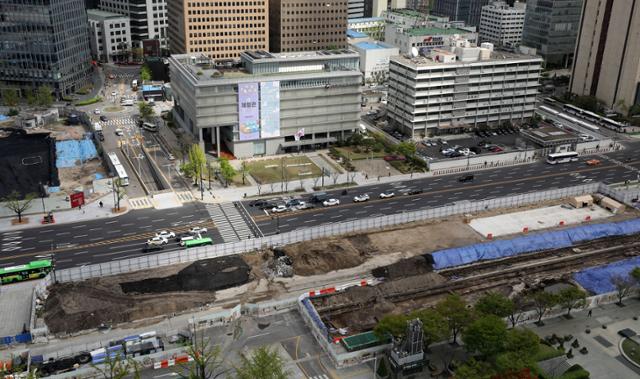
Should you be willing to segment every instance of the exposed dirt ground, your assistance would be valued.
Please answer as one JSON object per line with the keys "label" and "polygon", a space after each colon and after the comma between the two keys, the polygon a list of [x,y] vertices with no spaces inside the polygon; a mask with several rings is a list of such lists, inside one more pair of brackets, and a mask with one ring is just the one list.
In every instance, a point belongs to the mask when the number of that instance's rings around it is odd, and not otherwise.
{"label": "exposed dirt ground", "polygon": [[96,159],[84,162],[81,166],[79,166],[68,168],[59,168],[58,172],[61,185],[61,191],[65,192],[69,192],[81,186],[90,187],[94,179],[96,172],[106,178],[107,174],[100,160]]}

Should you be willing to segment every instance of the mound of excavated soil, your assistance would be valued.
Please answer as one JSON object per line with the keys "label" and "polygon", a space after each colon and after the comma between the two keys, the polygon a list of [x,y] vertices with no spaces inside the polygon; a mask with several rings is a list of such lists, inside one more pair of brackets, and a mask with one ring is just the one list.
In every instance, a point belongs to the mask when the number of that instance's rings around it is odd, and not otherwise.
{"label": "mound of excavated soil", "polygon": [[428,263],[425,256],[417,256],[401,260],[395,263],[389,265],[378,267],[372,270],[372,274],[377,278],[394,279],[424,274],[433,271],[432,265]]}
{"label": "mound of excavated soil", "polygon": [[330,238],[305,242],[285,246],[281,249],[286,255],[292,258],[295,275],[308,276],[324,273],[336,270],[358,266],[366,261],[374,251],[368,242],[368,235],[361,235],[359,236],[344,238]]}
{"label": "mound of excavated soil", "polygon": [[251,269],[239,255],[237,255],[205,260],[197,261],[178,272],[177,274],[165,277],[144,279],[139,281],[126,282],[119,284],[125,294],[136,293],[159,293],[181,291],[214,291],[242,285],[249,281],[249,273]]}

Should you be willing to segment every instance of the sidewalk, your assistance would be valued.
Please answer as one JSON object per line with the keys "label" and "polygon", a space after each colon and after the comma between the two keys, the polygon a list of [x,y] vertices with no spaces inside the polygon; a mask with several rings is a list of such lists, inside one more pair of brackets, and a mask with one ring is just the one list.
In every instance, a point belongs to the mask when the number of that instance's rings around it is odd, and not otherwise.
{"label": "sidewalk", "polygon": [[[60,224],[72,223],[97,219],[102,218],[110,218],[125,214],[130,210],[126,199],[120,200],[120,207],[127,209],[119,213],[112,213],[111,210],[114,206],[114,201],[113,194],[109,193],[79,208],[56,211],[52,211],[55,222],[54,224],[42,224],[43,212],[23,215],[23,219],[28,219],[28,223],[17,225],[12,225],[11,221],[18,218],[16,215],[8,217],[4,217],[0,218],[0,232],[13,231]],[[101,200],[103,203],[103,207],[98,206]],[[36,199],[34,202],[40,200]]]}

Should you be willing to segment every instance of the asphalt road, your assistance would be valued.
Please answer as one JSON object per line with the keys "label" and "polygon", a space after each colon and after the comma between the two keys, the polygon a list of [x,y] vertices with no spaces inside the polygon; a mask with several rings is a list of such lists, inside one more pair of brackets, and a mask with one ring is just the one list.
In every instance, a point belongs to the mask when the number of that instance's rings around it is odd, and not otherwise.
{"label": "asphalt road", "polygon": [[[541,162],[528,165],[516,166],[476,172],[474,182],[461,183],[456,179],[461,175],[451,175],[400,182],[384,183],[348,190],[348,195],[342,195],[342,190],[326,191],[341,201],[340,205],[327,208],[321,206],[312,209],[281,213],[277,216],[249,206],[249,201],[245,204],[264,235],[275,234],[278,228],[280,233],[291,231],[299,228],[371,217],[444,206],[458,201],[471,200],[479,200],[577,185],[590,182],[602,181],[611,183],[637,179],[640,160],[635,160],[626,164],[622,163],[628,158],[634,158],[633,148],[605,155],[611,159],[603,159],[600,166],[586,166],[585,161],[590,158],[583,158],[578,162],[565,164],[551,165]],[[372,200],[362,203],[353,203],[353,196],[367,192]],[[378,199],[380,192],[391,190],[395,193],[395,197],[388,199]],[[415,189],[423,190],[423,194],[407,195],[408,192]]]}
{"label": "asphalt road", "polygon": [[144,242],[158,231],[168,229],[178,234],[196,225],[206,226],[210,237],[220,243],[222,239],[202,204],[190,203],[182,207],[165,210],[146,209],[133,211],[118,217],[78,223],[54,225],[19,231],[0,233],[0,267],[4,267],[29,262],[37,256],[55,252],[56,264],[57,268],[63,268],[110,261],[181,249],[176,242],[172,241],[161,251],[150,253],[143,252]]}
{"label": "asphalt road", "polygon": [[[627,149],[606,155],[600,166],[586,166],[584,158],[575,163],[554,165],[539,163],[476,172],[474,182],[462,183],[457,182],[458,175],[441,176],[415,180],[376,184],[348,190],[348,195],[342,196],[342,190],[327,191],[342,202],[338,206],[283,213],[277,218],[244,203],[263,235],[275,234],[279,224],[279,232],[285,232],[318,225],[442,206],[464,200],[478,200],[575,185],[592,181],[617,182],[637,179],[640,160],[634,158],[634,152],[640,143],[631,143]],[[147,209],[131,211],[125,215],[106,220],[102,219],[74,224],[53,225],[19,231],[0,233],[0,268],[32,261],[36,256],[55,251],[57,268],[64,268],[129,258],[153,253],[143,253],[142,248],[145,241],[157,231],[165,229],[180,233],[195,225],[206,226],[215,243],[223,243],[222,239],[202,204],[191,203],[179,208],[164,210]],[[370,201],[363,203],[352,203],[353,195],[367,193],[372,197]],[[392,190],[396,197],[389,199],[378,199],[379,192]],[[173,240],[162,252],[180,249]],[[406,195],[413,189],[422,189],[424,193],[416,195]],[[629,157],[633,161],[625,162]]]}

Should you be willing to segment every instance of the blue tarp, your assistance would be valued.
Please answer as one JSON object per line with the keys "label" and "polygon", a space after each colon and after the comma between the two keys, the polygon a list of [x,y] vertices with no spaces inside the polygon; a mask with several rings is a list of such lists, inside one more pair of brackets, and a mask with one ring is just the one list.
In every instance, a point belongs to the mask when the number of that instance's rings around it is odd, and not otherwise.
{"label": "blue tarp", "polygon": [[97,157],[97,150],[92,140],[88,139],[82,140],[72,140],[56,141],[56,166],[59,168],[63,168],[74,167],[80,163]]}
{"label": "blue tarp", "polygon": [[508,240],[499,240],[437,251],[432,253],[435,269],[440,269],[468,264],[478,261],[497,259],[531,252],[568,247],[580,242],[607,237],[640,233],[640,219],[634,219],[615,223],[585,225],[563,230],[524,236]]}
{"label": "blue tarp", "polygon": [[574,274],[574,279],[585,289],[595,294],[602,294],[612,292],[616,290],[615,286],[611,282],[612,275],[618,275],[624,277],[628,276],[629,272],[635,267],[640,266],[640,256],[629,259],[609,264],[605,266],[601,266],[589,268]]}
{"label": "blue tarp", "polygon": [[95,173],[95,179],[98,180],[105,178],[103,177],[105,176],[99,173]]}
{"label": "blue tarp", "polygon": [[3,121],[8,119],[10,117],[0,114],[0,121]]}

